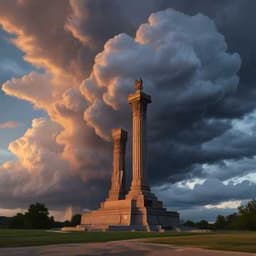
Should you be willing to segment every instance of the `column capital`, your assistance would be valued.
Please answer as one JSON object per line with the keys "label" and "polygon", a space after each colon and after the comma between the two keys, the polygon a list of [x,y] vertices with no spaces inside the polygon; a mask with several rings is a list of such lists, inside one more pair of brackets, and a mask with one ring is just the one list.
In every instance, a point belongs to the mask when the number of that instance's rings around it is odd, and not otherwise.
{"label": "column capital", "polygon": [[137,90],[137,91],[134,92],[136,93],[130,94],[128,96],[128,103],[131,104],[135,102],[139,102],[138,101],[148,104],[152,102],[151,100],[151,96],[141,91]]}

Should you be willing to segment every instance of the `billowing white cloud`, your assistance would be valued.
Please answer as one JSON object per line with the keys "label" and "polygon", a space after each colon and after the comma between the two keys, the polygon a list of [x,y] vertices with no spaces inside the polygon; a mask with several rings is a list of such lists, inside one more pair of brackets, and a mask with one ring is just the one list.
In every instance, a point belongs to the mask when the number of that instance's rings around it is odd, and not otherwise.
{"label": "billowing white cloud", "polygon": [[225,201],[218,204],[212,205],[206,205],[205,207],[208,209],[218,208],[221,209],[235,209],[239,207],[240,205],[241,207],[241,201],[233,200],[235,201]]}

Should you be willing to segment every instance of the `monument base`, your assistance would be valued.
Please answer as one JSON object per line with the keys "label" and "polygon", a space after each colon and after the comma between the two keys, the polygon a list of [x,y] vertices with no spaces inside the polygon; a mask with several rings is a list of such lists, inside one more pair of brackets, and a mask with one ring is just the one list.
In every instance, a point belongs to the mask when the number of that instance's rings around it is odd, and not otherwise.
{"label": "monument base", "polygon": [[149,190],[146,197],[144,192],[140,193],[141,194],[136,193],[136,200],[131,194],[127,196],[125,200],[105,201],[102,203],[100,208],[94,211],[89,212],[82,214],[81,224],[78,228],[90,231],[97,230],[106,231],[110,230],[151,231],[162,231],[166,229],[170,229],[178,227],[180,223],[179,218],[178,212],[171,212],[162,207],[162,202],[157,200],[157,199]]}

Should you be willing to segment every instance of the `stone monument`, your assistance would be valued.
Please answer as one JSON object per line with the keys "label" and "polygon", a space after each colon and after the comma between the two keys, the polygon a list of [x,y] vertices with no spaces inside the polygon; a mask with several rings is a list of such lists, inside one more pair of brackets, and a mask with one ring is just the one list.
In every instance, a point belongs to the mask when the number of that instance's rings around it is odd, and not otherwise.
{"label": "stone monument", "polygon": [[165,229],[174,228],[179,226],[179,212],[168,211],[163,207],[163,203],[150,191],[150,187],[148,183],[147,170],[147,131],[146,127],[147,111],[147,105],[151,103],[151,97],[143,92],[143,80],[135,80],[135,93],[128,95],[128,102],[131,106],[132,110],[132,179],[129,191],[126,194],[125,152],[127,137],[127,132],[119,128],[112,130],[113,146],[113,165],[111,185],[107,199],[101,203],[100,208],[91,212],[87,212],[82,215],[81,224],[78,229],[89,230],[136,230],[159,231]]}

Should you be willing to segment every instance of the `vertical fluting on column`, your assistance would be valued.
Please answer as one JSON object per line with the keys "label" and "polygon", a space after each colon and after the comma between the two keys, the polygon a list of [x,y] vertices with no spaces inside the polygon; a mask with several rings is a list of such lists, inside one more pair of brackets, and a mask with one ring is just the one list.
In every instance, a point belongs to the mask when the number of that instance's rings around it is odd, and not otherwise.
{"label": "vertical fluting on column", "polygon": [[132,108],[132,176],[131,191],[149,190],[148,182],[147,177],[147,168],[146,163],[147,165],[146,156],[147,145],[146,134],[146,118],[147,104],[151,103],[151,97],[148,95],[142,92],[143,87],[142,86],[142,80],[137,80],[135,83],[135,93],[128,96],[128,101]]}
{"label": "vertical fluting on column", "polygon": [[125,171],[125,155],[127,136],[127,132],[121,129],[122,128],[112,129],[113,147],[113,168],[112,173],[111,186],[107,200],[118,200],[124,198],[126,190]]}

